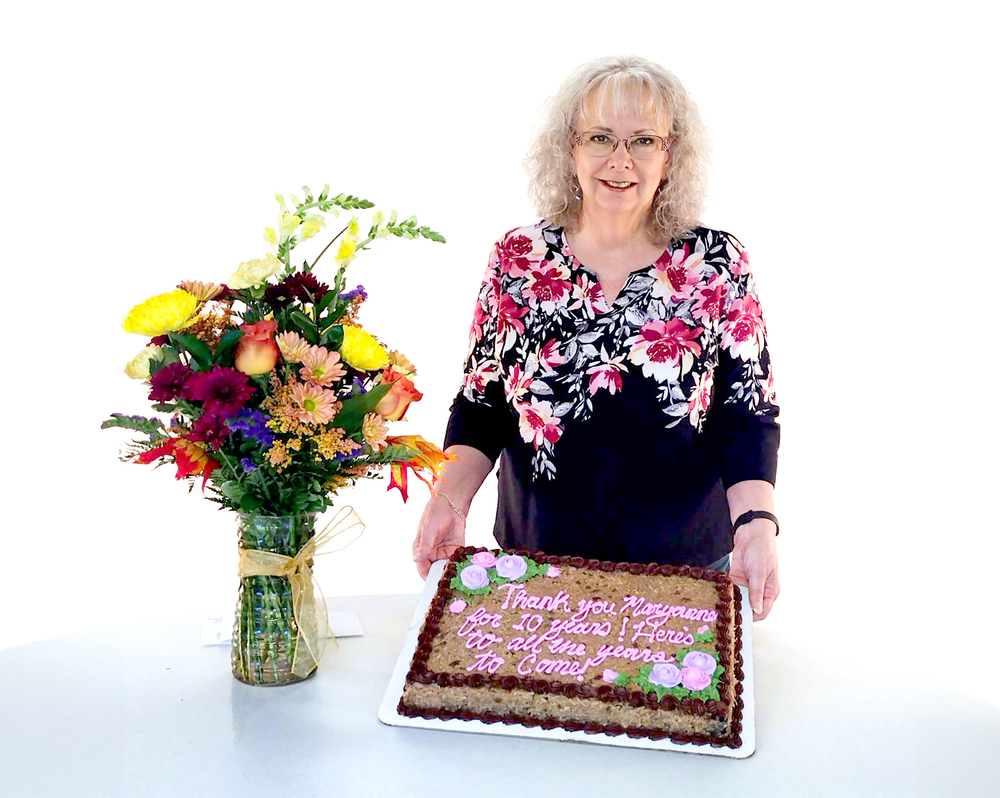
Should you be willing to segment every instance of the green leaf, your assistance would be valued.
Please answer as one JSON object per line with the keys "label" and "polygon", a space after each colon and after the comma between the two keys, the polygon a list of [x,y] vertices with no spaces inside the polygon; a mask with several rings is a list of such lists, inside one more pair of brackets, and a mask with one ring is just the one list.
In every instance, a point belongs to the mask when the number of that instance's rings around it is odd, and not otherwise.
{"label": "green leaf", "polygon": [[631,677],[623,673],[619,673],[619,675],[613,682],[614,685],[622,687],[627,686],[630,682],[632,680]]}
{"label": "green leaf", "polygon": [[489,585],[473,590],[465,586],[462,582],[459,576],[454,576],[449,584],[451,588],[467,595],[488,595],[491,591],[491,586]]}
{"label": "green leaf", "polygon": [[339,298],[339,293],[333,290],[328,290],[317,306],[317,314],[321,313],[324,311]]}
{"label": "green leaf", "polygon": [[300,310],[291,310],[289,317],[289,321],[311,344],[318,345],[320,340],[318,331],[315,322],[308,316]]}
{"label": "green leaf", "polygon": [[178,348],[187,352],[198,367],[195,371],[205,371],[211,368],[213,358],[211,350],[206,344],[192,335],[170,331],[168,335],[170,341]]}
{"label": "green leaf", "polygon": [[163,424],[159,419],[149,419],[139,416],[126,416],[122,414],[113,413],[110,418],[100,424],[102,429],[115,428],[125,428],[145,433],[151,435],[155,435],[166,429]]}
{"label": "green leaf", "polygon": [[332,350],[338,350],[343,342],[343,325],[335,324],[324,329],[321,338],[321,345]]}
{"label": "green leaf", "polygon": [[441,243],[447,243],[445,238],[441,234],[422,226],[418,231],[421,236],[427,239]]}
{"label": "green leaf", "polygon": [[368,412],[373,412],[376,405],[390,390],[394,382],[388,382],[375,387],[366,393],[351,397],[344,401],[341,411],[330,423],[334,426],[344,429],[347,438],[358,432],[361,428],[364,417]]}
{"label": "green leaf", "polygon": [[216,348],[213,360],[216,364],[223,365],[230,365],[232,361],[231,355],[233,350],[238,342],[243,336],[244,332],[238,329],[234,329],[229,331],[222,336]]}
{"label": "green leaf", "polygon": [[175,348],[167,346],[168,347],[160,347],[163,351],[163,358],[156,360],[151,360],[149,365],[150,377],[166,366],[180,361],[179,354]]}

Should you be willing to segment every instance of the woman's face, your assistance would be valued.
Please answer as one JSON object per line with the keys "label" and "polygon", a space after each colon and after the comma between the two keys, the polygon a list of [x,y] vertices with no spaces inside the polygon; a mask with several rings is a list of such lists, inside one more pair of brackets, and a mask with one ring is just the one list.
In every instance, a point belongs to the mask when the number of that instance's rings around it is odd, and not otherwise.
{"label": "woman's face", "polygon": [[646,159],[635,158],[626,150],[625,139],[643,133],[664,137],[668,135],[668,130],[662,130],[653,116],[636,109],[625,112],[607,113],[591,110],[585,102],[575,129],[581,135],[594,131],[612,133],[619,141],[617,148],[609,155],[595,155],[574,141],[572,152],[584,206],[588,214],[595,212],[639,219],[644,219],[651,206],[657,189],[664,178],[670,150],[658,150],[654,157]]}

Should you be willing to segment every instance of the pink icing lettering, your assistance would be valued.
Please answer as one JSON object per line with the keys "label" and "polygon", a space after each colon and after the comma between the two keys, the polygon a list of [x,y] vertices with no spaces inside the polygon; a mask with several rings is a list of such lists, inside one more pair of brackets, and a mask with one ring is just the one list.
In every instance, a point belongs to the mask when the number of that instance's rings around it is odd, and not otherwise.
{"label": "pink icing lettering", "polygon": [[532,653],[527,655],[518,662],[516,669],[518,674],[524,676],[530,675],[533,672],[530,666],[525,663],[534,663],[538,659],[536,655]]}
{"label": "pink icing lettering", "polygon": [[460,629],[457,633],[458,636],[463,637],[467,636],[476,627],[489,624],[494,628],[499,628],[503,615],[501,614],[490,614],[482,607],[475,610],[465,621]]}
{"label": "pink icing lettering", "polygon": [[576,642],[566,639],[558,639],[549,644],[549,652],[553,654],[564,654],[571,657],[578,657],[586,654],[586,648],[585,644]]}
{"label": "pink icing lettering", "polygon": [[502,638],[490,632],[477,629],[472,631],[468,636],[466,643],[466,648],[470,650],[483,650],[491,647],[496,644],[503,642]]}
{"label": "pink icing lettering", "polygon": [[465,669],[468,671],[485,671],[492,674],[496,672],[505,662],[504,658],[497,655],[491,650],[477,656],[476,660]]}
{"label": "pink icing lettering", "polygon": [[582,669],[579,662],[572,660],[559,660],[541,659],[535,668],[535,673],[551,674],[555,673],[560,675],[573,676],[581,673]]}
{"label": "pink icing lettering", "polygon": [[592,614],[606,614],[615,615],[619,614],[615,611],[615,604],[599,599],[581,599],[578,603],[578,609],[576,613],[570,617],[572,621],[584,621]]}
{"label": "pink icing lettering", "polygon": [[549,595],[537,596],[530,594],[524,586],[517,583],[512,582],[499,586],[498,590],[507,591],[501,606],[502,610],[539,609],[557,612],[569,613],[570,609],[568,601],[569,595],[561,590],[554,596]]}

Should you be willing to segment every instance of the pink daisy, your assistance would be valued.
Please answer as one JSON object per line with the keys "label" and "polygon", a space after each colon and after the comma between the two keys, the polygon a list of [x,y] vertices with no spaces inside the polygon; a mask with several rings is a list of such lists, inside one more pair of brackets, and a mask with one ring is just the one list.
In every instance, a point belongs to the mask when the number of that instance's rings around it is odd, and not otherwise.
{"label": "pink daisy", "polygon": [[297,420],[303,423],[324,424],[328,422],[333,418],[336,407],[336,399],[334,393],[312,384],[297,383],[291,387],[291,397],[293,404],[293,414]]}
{"label": "pink daisy", "polygon": [[300,377],[311,384],[319,386],[329,386],[335,381],[344,377],[348,373],[340,361],[340,353],[332,352],[321,346],[312,346],[306,352],[301,361]]}

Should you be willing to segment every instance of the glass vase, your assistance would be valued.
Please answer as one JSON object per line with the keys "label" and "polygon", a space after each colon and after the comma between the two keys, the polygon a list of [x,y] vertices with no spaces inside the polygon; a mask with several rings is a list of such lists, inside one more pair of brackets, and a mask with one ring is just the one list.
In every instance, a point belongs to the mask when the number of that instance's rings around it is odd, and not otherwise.
{"label": "glass vase", "polygon": [[[306,677],[293,673],[296,649],[299,644],[299,628],[294,616],[292,587],[288,578],[283,576],[241,576],[232,643],[232,668],[234,676],[242,682],[253,685],[282,685],[303,681]],[[253,549],[294,557],[315,532],[316,515],[274,516],[240,514],[238,525],[240,550]]]}

